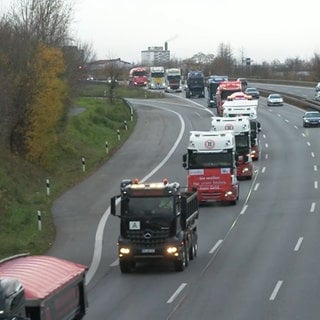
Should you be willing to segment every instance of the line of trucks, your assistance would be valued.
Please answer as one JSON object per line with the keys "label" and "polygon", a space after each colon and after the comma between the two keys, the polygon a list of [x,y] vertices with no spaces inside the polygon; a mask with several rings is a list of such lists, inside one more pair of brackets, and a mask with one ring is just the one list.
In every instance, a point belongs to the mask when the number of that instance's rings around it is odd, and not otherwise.
{"label": "line of trucks", "polygon": [[232,204],[236,204],[239,197],[239,180],[248,179],[252,179],[253,173],[253,161],[259,160],[260,148],[260,143],[259,134],[261,130],[261,125],[257,118],[258,101],[247,95],[241,91],[241,81],[222,81],[217,87],[217,110],[218,116],[211,118],[211,131],[190,131],[189,143],[187,151],[183,156],[183,167],[187,170],[188,180],[188,190],[196,188],[198,192],[199,203],[212,202],[222,202]]}
{"label": "line of trucks", "polygon": [[161,66],[155,66],[150,68],[142,67],[136,67],[131,69],[129,73],[129,85],[135,86],[146,87],[153,90],[164,90],[167,92],[182,92],[182,76],[180,68],[170,68],[166,69]]}
{"label": "line of trucks", "polygon": [[159,260],[171,264],[176,271],[182,271],[197,254],[197,220],[199,216],[199,206],[204,203],[211,202],[220,202],[235,205],[239,197],[239,184],[241,179],[252,179],[253,173],[253,160],[259,160],[259,139],[260,125],[257,119],[257,100],[252,100],[241,91],[232,91],[226,98],[221,108],[222,116],[211,118],[211,131],[191,131],[187,151],[182,157],[182,165],[187,171],[187,187],[183,188],[176,182],[171,183],[166,179],[160,182],[143,183],[136,180],[126,179],[120,183],[120,194],[112,197],[110,205],[112,215],[120,218],[120,234],[118,238],[118,256],[121,273],[128,273],[133,271],[141,264]]}

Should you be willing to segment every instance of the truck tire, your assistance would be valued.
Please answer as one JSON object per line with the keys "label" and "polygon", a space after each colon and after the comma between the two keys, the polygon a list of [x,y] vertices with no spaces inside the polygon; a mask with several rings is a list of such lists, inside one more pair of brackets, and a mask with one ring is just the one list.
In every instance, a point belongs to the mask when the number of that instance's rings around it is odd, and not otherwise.
{"label": "truck tire", "polygon": [[198,246],[197,241],[196,239],[193,239],[192,244],[190,250],[190,255],[189,253],[190,260],[193,260],[197,255]]}
{"label": "truck tire", "polygon": [[134,262],[129,260],[121,260],[119,261],[120,271],[123,273],[131,273],[134,266]]}
{"label": "truck tire", "polygon": [[175,270],[179,272],[183,272],[188,264],[188,251],[185,246],[184,247],[180,255],[179,260],[178,258],[175,262]]}

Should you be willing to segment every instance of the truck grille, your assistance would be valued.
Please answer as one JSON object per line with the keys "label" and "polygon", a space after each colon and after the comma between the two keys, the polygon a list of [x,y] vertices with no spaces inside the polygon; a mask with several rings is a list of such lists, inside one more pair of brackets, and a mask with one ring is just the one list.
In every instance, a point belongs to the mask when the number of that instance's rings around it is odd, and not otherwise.
{"label": "truck grille", "polygon": [[152,230],[148,229],[143,231],[139,230],[127,230],[126,234],[126,238],[130,240],[133,243],[137,245],[149,246],[153,246],[156,244],[160,244],[165,243],[168,238],[170,235],[170,230]]}

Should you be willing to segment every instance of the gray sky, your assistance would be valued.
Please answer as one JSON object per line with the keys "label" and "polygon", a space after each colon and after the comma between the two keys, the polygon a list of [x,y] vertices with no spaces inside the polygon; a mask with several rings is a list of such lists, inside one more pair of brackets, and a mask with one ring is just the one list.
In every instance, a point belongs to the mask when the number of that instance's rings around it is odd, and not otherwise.
{"label": "gray sky", "polygon": [[[199,52],[216,54],[220,43],[230,45],[235,58],[249,57],[255,62],[278,60],[283,61],[287,58],[297,58],[309,60],[315,53],[320,54],[320,44],[318,16],[319,1],[314,0],[294,1],[272,0],[265,1],[253,0],[245,0],[241,1],[231,0],[163,0],[159,1],[145,0],[71,0],[74,5],[74,21],[72,25],[73,35],[81,41],[90,44],[98,59],[120,58],[125,61],[139,63],[141,59],[141,50],[147,50],[149,46],[163,46],[167,40],[171,56],[180,59],[188,58]],[[0,13],[11,3],[16,0],[0,0]]]}

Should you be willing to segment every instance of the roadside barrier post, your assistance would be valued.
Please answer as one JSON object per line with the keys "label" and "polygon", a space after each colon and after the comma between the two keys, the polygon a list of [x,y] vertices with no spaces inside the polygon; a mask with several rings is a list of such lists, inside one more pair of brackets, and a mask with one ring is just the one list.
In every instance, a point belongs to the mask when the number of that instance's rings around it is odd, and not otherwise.
{"label": "roadside barrier post", "polygon": [[85,159],[86,158],[82,157],[82,169],[84,173],[86,170]]}
{"label": "roadside barrier post", "polygon": [[118,128],[117,133],[118,137],[118,141],[120,141],[120,130]]}
{"label": "roadside barrier post", "polygon": [[50,194],[50,183],[49,179],[46,179],[46,191],[48,197]]}
{"label": "roadside barrier post", "polygon": [[108,154],[109,152],[108,141],[105,142],[106,153]]}
{"label": "roadside barrier post", "polygon": [[38,226],[38,230],[41,231],[42,229],[41,213],[42,212],[38,210],[37,213]]}
{"label": "roadside barrier post", "polygon": [[127,123],[126,119],[125,121],[124,119],[124,124],[126,132],[128,130]]}

